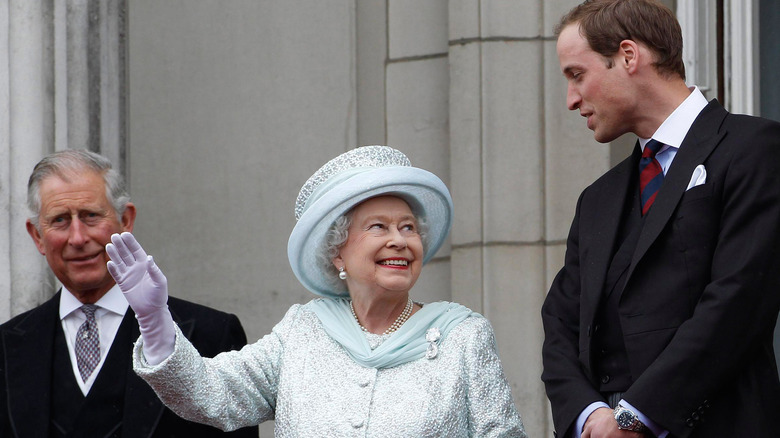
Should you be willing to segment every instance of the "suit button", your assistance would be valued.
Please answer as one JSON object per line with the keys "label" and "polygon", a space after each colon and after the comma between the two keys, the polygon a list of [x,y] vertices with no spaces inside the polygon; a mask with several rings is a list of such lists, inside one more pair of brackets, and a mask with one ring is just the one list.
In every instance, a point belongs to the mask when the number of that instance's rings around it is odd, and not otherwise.
{"label": "suit button", "polygon": [[695,423],[693,419],[689,418],[686,421],[686,425],[691,428],[693,428],[695,425]]}
{"label": "suit button", "polygon": [[692,412],[691,418],[695,421],[699,421],[700,419],[699,413],[695,412],[693,414]]}
{"label": "suit button", "polygon": [[610,380],[610,376],[608,375],[606,375],[602,377],[601,382],[604,384],[608,383]]}

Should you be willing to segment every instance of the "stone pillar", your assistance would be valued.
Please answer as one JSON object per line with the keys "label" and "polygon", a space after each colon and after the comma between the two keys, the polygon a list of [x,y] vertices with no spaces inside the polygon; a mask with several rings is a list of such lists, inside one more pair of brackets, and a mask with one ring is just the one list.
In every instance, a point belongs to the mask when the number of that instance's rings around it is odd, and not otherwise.
{"label": "stone pillar", "polygon": [[[387,144],[404,152],[414,165],[430,171],[438,176],[446,183],[450,183],[449,146],[449,111],[448,106],[449,78],[447,30],[448,4],[447,0],[429,0],[422,2],[415,0],[393,0],[387,2],[388,51],[387,55],[385,91]],[[450,254],[449,245],[445,245],[431,262],[427,264],[412,293],[414,298],[426,302],[450,299]]]}
{"label": "stone pillar", "polygon": [[355,1],[356,19],[356,46],[355,50],[356,78],[355,82],[356,92],[356,124],[357,146],[372,145],[383,145],[387,144],[386,127],[386,102],[385,89],[388,43],[387,20],[387,0],[375,0],[366,2]]}
{"label": "stone pillar", "polygon": [[552,278],[562,265],[566,237],[580,190],[609,167],[609,147],[596,144],[580,119],[565,108],[566,85],[559,69],[552,30],[559,17],[578,1],[552,1],[532,0],[502,2],[459,0],[449,2],[450,127],[451,185],[457,210],[452,239],[452,298],[483,313],[494,327],[500,353],[519,409],[530,436],[550,436],[552,432],[549,409],[541,379],[541,349],[543,334],[540,317],[540,308]]}
{"label": "stone pillar", "polygon": [[55,56],[56,61],[54,95],[57,122],[55,149],[74,148],[88,149],[106,155],[123,173],[126,168],[124,148],[125,138],[125,97],[126,93],[125,62],[126,0],[66,0],[54,2]]}
{"label": "stone pillar", "polygon": [[64,148],[86,148],[106,154],[122,171],[124,142],[124,0],[78,0],[56,1],[34,0],[0,0],[0,131],[8,134],[0,137],[0,205],[8,214],[0,217],[0,322],[33,307],[49,298],[58,287],[43,258],[37,251],[26,231],[25,222],[29,215],[26,205],[26,191],[27,179],[35,164],[46,154]]}
{"label": "stone pillar", "polygon": [[0,249],[2,253],[0,283],[0,320],[4,321],[11,316],[36,305],[50,295],[51,281],[44,261],[35,248],[25,230],[25,222],[28,216],[26,205],[26,182],[30,171],[41,156],[53,146],[53,128],[54,122],[51,91],[53,72],[53,36],[51,24],[53,11],[49,1],[9,0],[0,4],[0,28],[1,50],[0,77],[4,98],[0,100],[0,121],[3,125],[2,131],[8,134],[0,136],[0,152],[3,156],[0,192],[4,212],[0,236]]}

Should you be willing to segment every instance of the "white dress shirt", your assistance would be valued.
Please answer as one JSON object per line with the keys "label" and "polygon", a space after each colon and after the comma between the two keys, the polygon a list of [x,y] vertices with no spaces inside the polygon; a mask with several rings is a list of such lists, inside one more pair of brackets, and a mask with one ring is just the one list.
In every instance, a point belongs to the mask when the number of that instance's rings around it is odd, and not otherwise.
{"label": "white dress shirt", "polygon": [[87,318],[80,309],[83,304],[69,291],[63,286],[60,301],[59,314],[67,344],[73,372],[77,382],[85,397],[91,388],[103,364],[123,318],[128,308],[128,304],[120,289],[116,285],[95,303],[98,307],[95,314],[100,340],[100,361],[86,381],[82,381],[78,368],[75,350],[75,339],[79,328]]}
{"label": "white dress shirt", "polygon": [[[665,176],[684,139],[693,123],[703,109],[708,103],[705,97],[697,87],[691,87],[691,92],[687,98],[677,107],[659,127],[651,137],[665,146],[656,154],[656,158],[661,166]],[[640,147],[644,152],[644,147],[650,139],[639,138]]]}

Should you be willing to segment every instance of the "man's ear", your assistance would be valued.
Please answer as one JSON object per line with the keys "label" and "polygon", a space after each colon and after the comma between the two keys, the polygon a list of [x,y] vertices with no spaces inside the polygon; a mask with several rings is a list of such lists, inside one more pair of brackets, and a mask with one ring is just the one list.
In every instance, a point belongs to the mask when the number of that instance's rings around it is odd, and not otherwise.
{"label": "man's ear", "polygon": [[42,241],[42,237],[37,227],[28,219],[26,222],[26,228],[28,233],[31,237],[38,250],[41,255],[46,255],[45,251],[45,247]]}
{"label": "man's ear", "polygon": [[628,72],[632,74],[636,72],[637,68],[639,67],[640,57],[641,56],[638,44],[632,40],[622,40],[619,46],[618,57],[619,62],[622,67],[626,68]]}
{"label": "man's ear", "polygon": [[136,217],[136,209],[133,203],[128,202],[122,215],[121,219],[123,231],[128,232],[132,232],[134,225],[134,221]]}

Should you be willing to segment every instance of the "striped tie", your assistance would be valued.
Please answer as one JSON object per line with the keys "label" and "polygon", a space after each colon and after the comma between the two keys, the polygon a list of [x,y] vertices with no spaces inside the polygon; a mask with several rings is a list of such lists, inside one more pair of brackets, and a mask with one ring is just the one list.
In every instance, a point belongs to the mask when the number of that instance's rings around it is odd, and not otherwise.
{"label": "striped tie", "polygon": [[640,181],[640,191],[642,210],[642,215],[647,214],[656,197],[657,193],[661,186],[664,178],[663,171],[659,163],[655,157],[658,151],[665,145],[655,140],[651,139],[646,145],[639,163]]}

